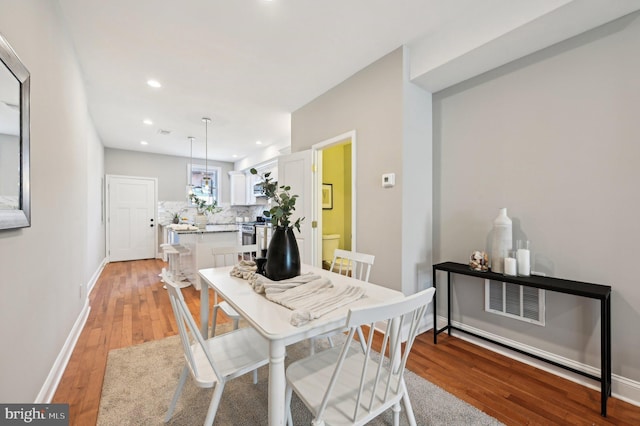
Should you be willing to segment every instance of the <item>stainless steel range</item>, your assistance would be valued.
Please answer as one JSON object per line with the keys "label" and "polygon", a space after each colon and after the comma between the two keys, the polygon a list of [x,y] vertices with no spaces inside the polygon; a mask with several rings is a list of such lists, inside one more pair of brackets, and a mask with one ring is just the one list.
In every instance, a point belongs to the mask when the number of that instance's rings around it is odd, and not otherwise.
{"label": "stainless steel range", "polygon": [[241,237],[242,245],[249,245],[256,244],[256,237],[255,222],[248,222],[242,224],[240,228],[241,232]]}
{"label": "stainless steel range", "polygon": [[245,222],[240,225],[241,237],[242,245],[247,245],[256,244],[257,241],[256,236],[256,229],[255,224],[264,224],[267,220],[262,216],[257,216],[256,221],[252,222]]}

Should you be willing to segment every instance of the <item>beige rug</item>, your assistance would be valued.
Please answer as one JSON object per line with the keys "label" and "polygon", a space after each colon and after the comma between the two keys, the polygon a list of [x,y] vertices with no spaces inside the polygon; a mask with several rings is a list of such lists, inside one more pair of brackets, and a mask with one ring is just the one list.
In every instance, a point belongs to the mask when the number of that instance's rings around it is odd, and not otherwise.
{"label": "beige rug", "polygon": [[[179,337],[175,336],[109,352],[97,424],[102,426],[143,425],[164,425],[163,419],[177,383],[179,375],[184,364]],[[405,376],[418,425],[500,425],[500,422],[411,372],[407,372]],[[253,386],[251,374],[232,380],[226,385],[215,421],[215,425],[242,426],[267,425],[268,366],[259,369],[259,383]],[[198,388],[188,379],[172,419],[168,424],[186,426],[203,424],[213,390]],[[311,421],[310,413],[294,395],[292,410],[295,425],[309,425]],[[287,362],[307,356],[309,352],[308,342],[287,347]],[[369,424],[374,425],[392,425],[391,410]],[[401,425],[409,424],[406,417],[401,413]]]}

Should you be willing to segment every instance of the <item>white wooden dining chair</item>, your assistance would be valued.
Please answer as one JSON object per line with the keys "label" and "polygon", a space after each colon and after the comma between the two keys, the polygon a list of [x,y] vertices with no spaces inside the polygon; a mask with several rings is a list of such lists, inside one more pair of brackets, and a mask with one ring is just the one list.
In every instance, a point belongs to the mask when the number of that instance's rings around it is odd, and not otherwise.
{"label": "white wooden dining chair", "polygon": [[196,385],[201,388],[215,388],[213,393],[204,424],[209,425],[213,424],[217,410],[226,382],[256,369],[268,363],[268,342],[254,329],[250,327],[243,328],[211,338],[205,340],[201,333],[186,304],[180,289],[172,283],[167,282],[167,289],[178,327],[186,363],[181,373],[178,384],[165,417],[165,422],[169,421],[172,416],[188,375],[192,376]]}
{"label": "white wooden dining chair", "polygon": [[[339,249],[335,249],[333,259],[329,271],[344,275],[348,275],[362,281],[369,282],[370,272],[375,259],[374,255]],[[340,332],[330,332],[310,339],[310,354],[315,354],[315,343],[317,339],[327,337],[330,347],[334,346],[331,336]],[[364,340],[363,331],[359,327],[357,331],[360,341]]]}
{"label": "white wooden dining chair", "polygon": [[[237,264],[240,260],[246,257],[251,258],[251,254],[258,251],[257,245],[239,245],[230,247],[212,247],[212,252],[214,263],[214,267],[231,266]],[[214,300],[212,310],[212,319],[211,336],[215,336],[217,320],[217,312],[220,310],[233,321],[233,330],[237,329],[241,316],[225,301],[219,301],[217,293],[214,290]]]}
{"label": "white wooden dining chair", "polygon": [[370,271],[375,259],[374,255],[345,250],[343,249],[335,249],[333,259],[329,270],[341,274],[348,275],[362,281],[369,282]]}
{"label": "white wooden dining chair", "polygon": [[[374,306],[351,309],[346,322],[349,331],[343,346],[329,349],[290,364],[286,371],[286,383],[287,424],[292,425],[290,405],[294,390],[312,414],[314,426],[341,424],[364,425],[388,409],[393,408],[393,425],[398,426],[402,400],[408,420],[412,426],[416,423],[404,378],[405,366],[427,306],[431,303],[435,291],[433,287],[397,301],[388,302]],[[387,324],[380,352],[375,354],[372,347],[375,323],[385,320]],[[358,345],[352,345],[357,328],[363,325],[369,325],[369,331],[364,354]],[[398,338],[399,331],[407,331],[406,343],[401,345]],[[388,349],[388,357],[378,355],[385,354]]]}

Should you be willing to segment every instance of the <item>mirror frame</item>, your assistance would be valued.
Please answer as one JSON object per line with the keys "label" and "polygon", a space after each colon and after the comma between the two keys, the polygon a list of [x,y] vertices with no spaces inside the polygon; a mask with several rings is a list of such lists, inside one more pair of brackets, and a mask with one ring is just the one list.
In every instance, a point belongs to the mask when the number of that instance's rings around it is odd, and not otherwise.
{"label": "mirror frame", "polygon": [[30,73],[21,61],[6,39],[0,33],[0,65],[4,64],[8,69],[16,78],[20,85],[20,182],[19,209],[13,210],[0,210],[0,230],[31,227],[30,178],[30,98]]}

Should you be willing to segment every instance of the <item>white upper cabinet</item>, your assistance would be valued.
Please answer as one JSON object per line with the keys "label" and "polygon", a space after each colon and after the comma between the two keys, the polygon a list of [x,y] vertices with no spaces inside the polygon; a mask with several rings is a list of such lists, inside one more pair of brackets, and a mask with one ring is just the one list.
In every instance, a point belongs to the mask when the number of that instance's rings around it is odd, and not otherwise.
{"label": "white upper cabinet", "polygon": [[229,171],[230,181],[230,205],[259,205],[266,204],[267,200],[258,193],[256,193],[255,186],[262,181],[261,176],[270,171],[270,178],[277,182],[278,169],[277,158],[253,167],[258,171],[259,175],[254,175],[250,173],[250,168],[244,171]]}
{"label": "white upper cabinet", "polygon": [[258,172],[260,176],[267,173],[270,173],[270,178],[277,182],[278,174],[278,162],[277,158],[261,164],[254,167]]}
{"label": "white upper cabinet", "polygon": [[230,205],[248,205],[246,188],[247,187],[246,180],[246,174],[243,172],[231,171],[229,172],[230,182]]}

